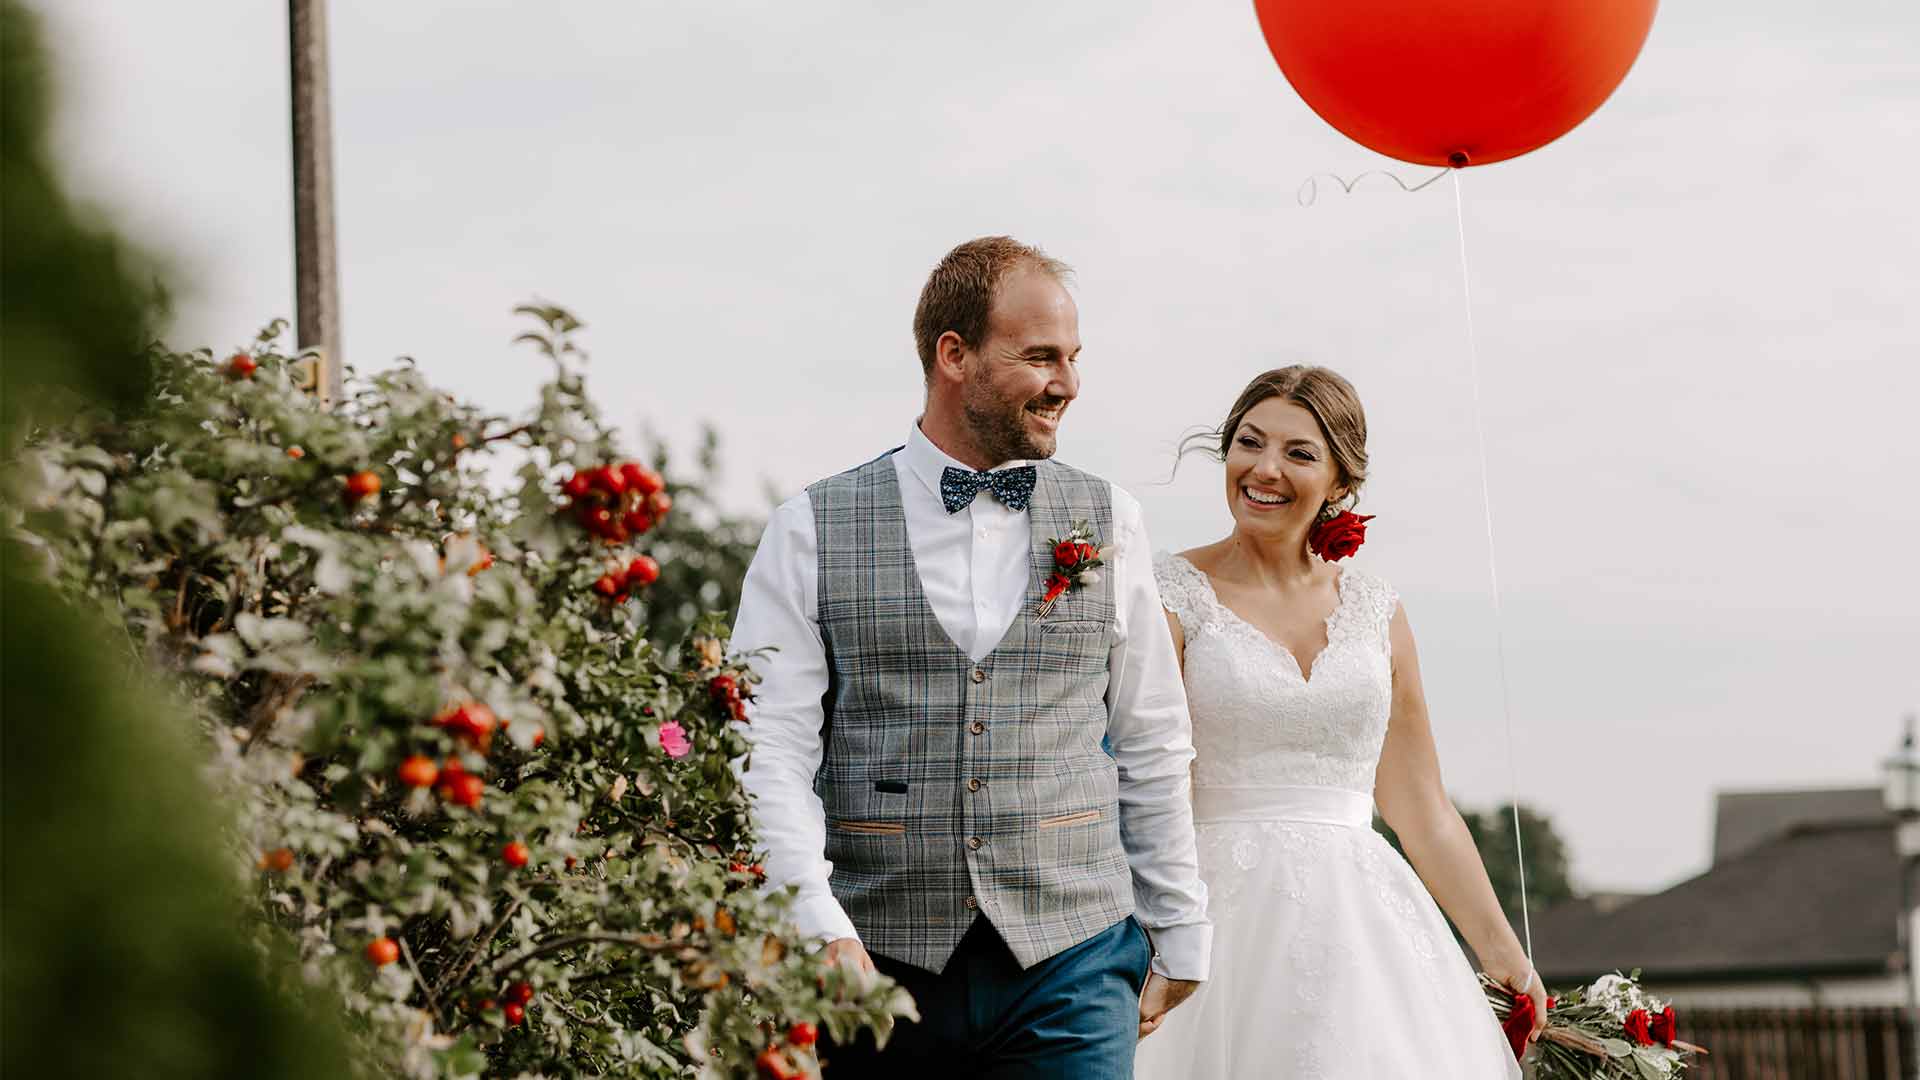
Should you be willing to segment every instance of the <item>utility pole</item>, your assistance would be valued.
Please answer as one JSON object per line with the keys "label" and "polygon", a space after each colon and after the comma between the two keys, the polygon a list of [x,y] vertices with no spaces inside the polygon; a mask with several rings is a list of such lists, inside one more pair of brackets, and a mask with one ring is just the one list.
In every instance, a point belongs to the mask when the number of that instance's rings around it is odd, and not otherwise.
{"label": "utility pole", "polygon": [[296,345],[314,358],[309,387],[325,401],[337,401],[341,392],[340,323],[326,10],[327,0],[288,0],[289,10],[296,280]]}

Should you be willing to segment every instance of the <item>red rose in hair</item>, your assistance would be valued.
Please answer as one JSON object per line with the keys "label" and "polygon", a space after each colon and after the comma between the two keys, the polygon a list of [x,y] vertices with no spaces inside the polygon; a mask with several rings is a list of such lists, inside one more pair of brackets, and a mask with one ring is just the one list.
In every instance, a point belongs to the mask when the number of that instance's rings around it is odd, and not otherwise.
{"label": "red rose in hair", "polygon": [[1635,1009],[1628,1014],[1624,1022],[1625,1033],[1637,1044],[1643,1046],[1653,1045],[1654,1040],[1650,1031],[1652,1020],[1646,1009]]}
{"label": "red rose in hair", "polygon": [[1652,1017],[1649,1027],[1651,1037],[1665,1046],[1671,1047],[1677,1035],[1677,1023],[1675,1009],[1671,1004],[1664,1008],[1661,1014]]}
{"label": "red rose in hair", "polygon": [[1357,515],[1350,511],[1344,511],[1330,520],[1318,522],[1309,533],[1308,544],[1313,553],[1329,561],[1337,561],[1353,555],[1365,542],[1366,524],[1374,515]]}
{"label": "red rose in hair", "polygon": [[1057,544],[1053,553],[1056,564],[1062,568],[1071,568],[1081,561],[1080,545],[1070,540],[1066,540]]}
{"label": "red rose in hair", "polygon": [[1535,1022],[1536,1014],[1532,998],[1528,994],[1514,993],[1512,1007],[1508,1016],[1501,1025],[1517,1061],[1524,1058]]}

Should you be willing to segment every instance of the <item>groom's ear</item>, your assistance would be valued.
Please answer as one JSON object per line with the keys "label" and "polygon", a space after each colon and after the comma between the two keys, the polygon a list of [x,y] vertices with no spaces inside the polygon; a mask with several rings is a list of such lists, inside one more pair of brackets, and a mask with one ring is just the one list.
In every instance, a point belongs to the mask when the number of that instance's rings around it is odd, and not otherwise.
{"label": "groom's ear", "polygon": [[929,373],[933,382],[965,383],[965,368],[968,345],[957,332],[949,330],[943,333],[935,343],[933,370]]}

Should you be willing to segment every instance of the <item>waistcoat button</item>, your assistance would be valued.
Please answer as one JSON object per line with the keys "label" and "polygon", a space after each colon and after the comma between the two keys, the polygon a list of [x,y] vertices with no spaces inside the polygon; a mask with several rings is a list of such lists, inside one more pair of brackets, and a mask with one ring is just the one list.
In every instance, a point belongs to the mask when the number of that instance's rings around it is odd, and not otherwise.
{"label": "waistcoat button", "polygon": [[982,781],[978,778],[973,778],[968,781],[968,790],[976,792],[982,787]]}
{"label": "waistcoat button", "polygon": [[964,901],[964,907],[968,910],[975,910],[978,906],[978,900],[973,896],[967,896]]}
{"label": "waistcoat button", "polygon": [[983,734],[986,728],[983,722],[976,720],[970,724],[969,730],[976,735]]}
{"label": "waistcoat button", "polygon": [[988,676],[986,670],[981,667],[975,667],[971,674],[972,681],[977,684],[982,683],[986,680]]}
{"label": "waistcoat button", "polygon": [[978,850],[984,845],[985,841],[981,838],[976,836],[968,839],[967,846],[972,850]]}

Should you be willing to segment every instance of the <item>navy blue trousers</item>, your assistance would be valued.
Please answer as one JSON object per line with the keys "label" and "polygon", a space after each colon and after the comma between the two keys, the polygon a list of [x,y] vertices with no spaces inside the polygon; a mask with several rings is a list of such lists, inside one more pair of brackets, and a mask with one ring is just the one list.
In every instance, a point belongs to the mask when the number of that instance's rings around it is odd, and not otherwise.
{"label": "navy blue trousers", "polygon": [[872,957],[877,968],[909,990],[922,1020],[898,1023],[885,1049],[876,1053],[870,1033],[848,1046],[822,1045],[821,1054],[826,1080],[973,1078],[1006,1080],[1131,1080],[1139,1019],[1138,1004],[1152,955],[1146,931],[1130,916],[1095,936],[1023,971],[987,918],[977,918],[943,971],[937,974],[881,956]]}

